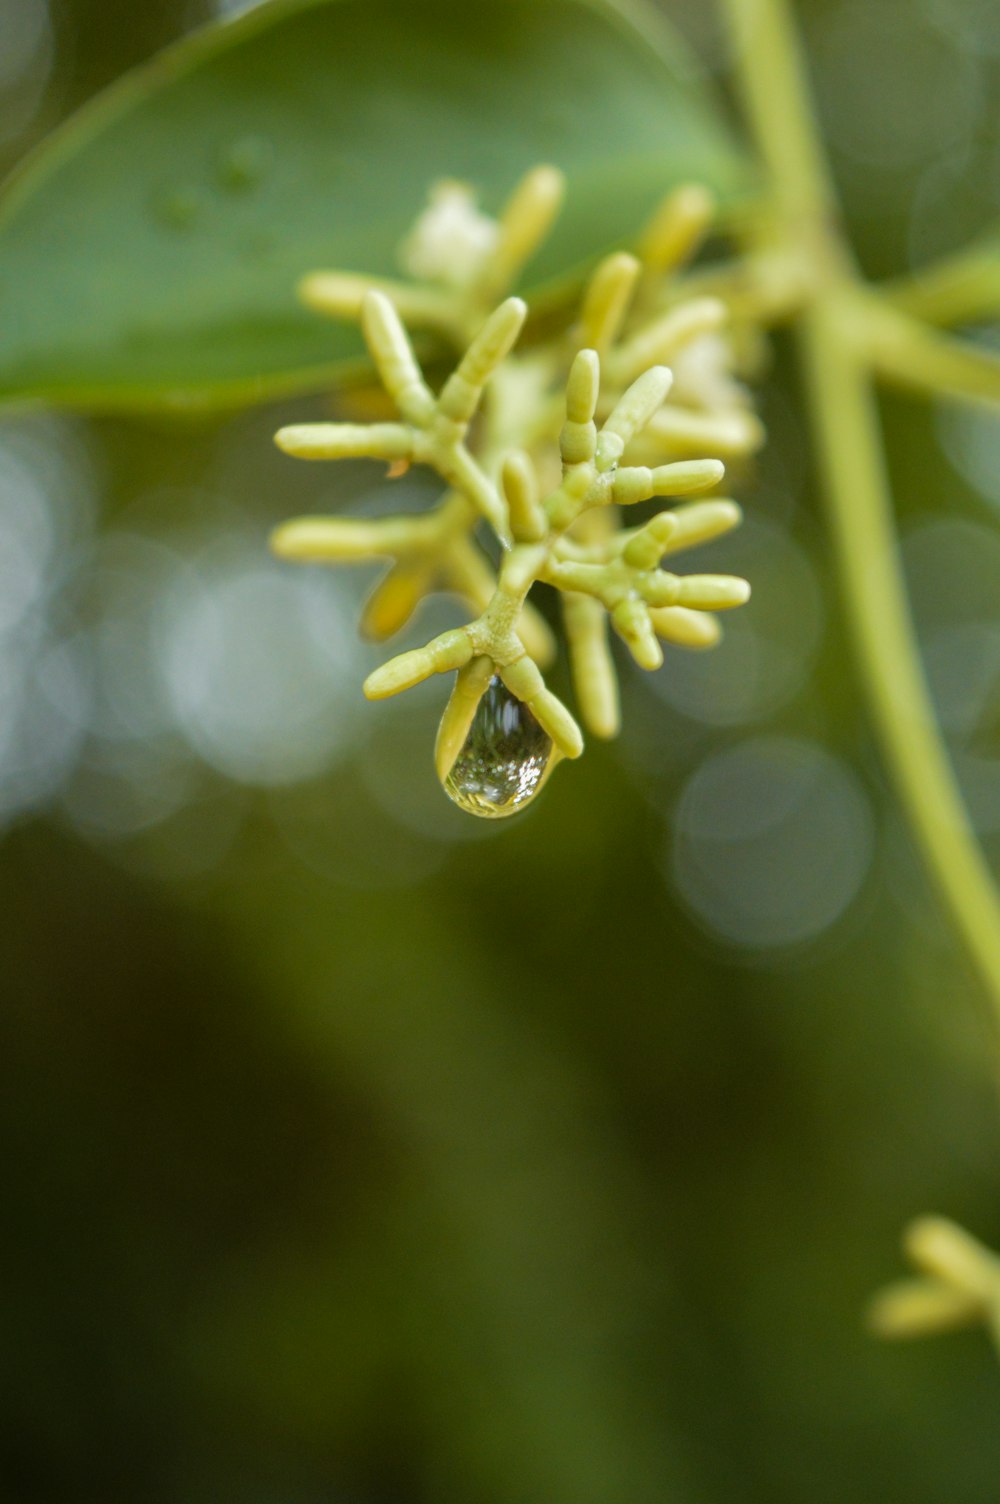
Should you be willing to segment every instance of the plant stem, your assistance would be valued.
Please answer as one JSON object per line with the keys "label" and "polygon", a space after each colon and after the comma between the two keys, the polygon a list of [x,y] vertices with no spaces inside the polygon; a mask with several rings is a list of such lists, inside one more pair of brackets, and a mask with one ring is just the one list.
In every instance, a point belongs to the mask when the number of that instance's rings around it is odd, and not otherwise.
{"label": "plant stem", "polygon": [[775,237],[797,242],[814,267],[813,289],[794,322],[809,383],[812,416],[846,611],[875,728],[902,801],[939,892],[1000,1022],[1000,899],[968,818],[936,721],[920,662],[900,567],[868,358],[857,337],[856,316],[861,288],[837,225],[833,189],[814,123],[788,0],[724,0],[737,48],[736,69],[749,120],[771,180]]}
{"label": "plant stem", "polygon": [[887,304],[876,294],[868,294],[858,311],[865,324],[863,338],[872,367],[884,378],[896,385],[926,394],[1000,407],[1000,356],[995,350],[926,326],[923,322]]}
{"label": "plant stem", "polygon": [[791,20],[783,0],[724,0],[735,49],[735,65],[746,115],[769,178],[772,201],[785,223],[824,221],[836,211],[836,198],[820,141],[813,127],[809,93]]}
{"label": "plant stem", "polygon": [[988,866],[970,828],[945,748],[938,734],[913,634],[898,558],[877,414],[869,377],[861,361],[846,348],[838,324],[840,316],[836,298],[819,299],[799,323],[801,346],[810,384],[815,432],[826,486],[839,575],[871,710],[886,757],[925,858],[990,997],[1000,1014],[1000,908]]}
{"label": "plant stem", "polygon": [[883,286],[882,291],[888,294],[897,307],[932,324],[951,326],[992,319],[1000,315],[1000,245],[971,248],[945,260],[920,269],[910,276]]}

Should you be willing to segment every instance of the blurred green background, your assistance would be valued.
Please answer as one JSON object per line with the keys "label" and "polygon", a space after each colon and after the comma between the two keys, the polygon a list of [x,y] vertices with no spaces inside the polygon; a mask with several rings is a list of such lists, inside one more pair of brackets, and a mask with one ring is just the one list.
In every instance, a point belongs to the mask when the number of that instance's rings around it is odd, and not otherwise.
{"label": "blurred green background", "polygon": [[[996,1503],[1000,1470],[997,1361],[979,1333],[901,1349],[876,1345],[861,1322],[870,1290],[897,1271],[900,1226],[921,1211],[944,1211],[1000,1244],[1000,1167],[995,1056],[981,999],[943,924],[873,746],[842,624],[790,355],[778,339],[761,397],[771,443],[737,484],[748,522],[710,557],[754,581],[754,597],[713,657],[672,655],[658,676],[624,673],[625,734],[559,773],[534,811],[497,827],[465,817],[443,799],[430,763],[441,685],[372,708],[357,688],[373,659],[352,628],[365,579],[282,567],[265,552],[269,526],[298,510],[388,505],[378,467],[297,467],[271,448],[272,429],[311,406],[293,402],[223,421],[6,416],[0,426],[0,928],[5,981],[1,1013],[0,1498],[17,1504],[118,1499],[168,1504],[613,1504]],[[956,247],[995,220],[1000,190],[1000,39],[993,0],[811,0],[800,7],[823,122],[855,240],[868,273],[887,276]],[[884,409],[907,576],[932,689],[978,833],[1000,867],[1000,423],[898,399]],[[180,0],[0,0],[0,166],[10,166],[76,104],[212,12]],[[712,10],[695,0],[663,6],[726,87],[726,47]],[[442,604],[419,623],[420,640],[457,616]]]}

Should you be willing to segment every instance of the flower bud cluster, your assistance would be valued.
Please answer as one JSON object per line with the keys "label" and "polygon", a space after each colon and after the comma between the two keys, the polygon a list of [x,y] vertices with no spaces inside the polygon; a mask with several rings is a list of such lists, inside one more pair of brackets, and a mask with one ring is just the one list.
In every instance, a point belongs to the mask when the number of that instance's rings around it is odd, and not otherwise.
{"label": "flower bud cluster", "polygon": [[[720,637],[717,613],[749,598],[747,582],[727,575],[677,575],[662,567],[664,558],[727,532],[741,520],[736,503],[717,494],[726,460],[751,453],[763,436],[744,389],[735,379],[726,308],[716,297],[683,297],[676,276],[708,232],[713,206],[705,191],[685,187],[670,195],[639,242],[636,255],[615,252],[595,267],[578,308],[542,339],[523,340],[528,306],[509,292],[557,214],[565,185],[556,169],[539,166],[521,181],[497,222],[484,217],[463,185],[441,184],[404,246],[404,263],[414,280],[396,282],[336,271],[313,272],[301,285],[306,303],[329,316],[359,320],[375,369],[395,411],[386,421],[313,423],[280,429],[275,441],[287,454],[314,460],[365,457],[382,460],[396,476],[415,463],[433,469],[443,482],[439,502],[426,513],[366,521],[316,516],[290,520],[275,531],[271,545],[280,556],[303,563],[384,559],[389,565],[364,610],[363,629],[378,640],[396,634],[426,595],[439,590],[459,595],[471,609],[470,621],[384,663],[363,686],[370,699],[393,695],[436,673],[458,672],[438,738],[437,767],[446,782],[489,686],[499,681],[551,740],[555,757],[578,757],[584,740],[576,718],[544,680],[555,650],[553,631],[528,597],[538,582],[559,592],[580,720],[591,734],[610,738],[619,727],[618,681],[608,636],[609,623],[643,669],[661,665],[663,640],[689,648],[711,647]],[[457,351],[457,364],[437,391],[431,390],[407,330],[423,330]],[[630,510],[656,498],[682,502],[630,525]],[[500,549],[497,568],[482,543],[487,531]]]}

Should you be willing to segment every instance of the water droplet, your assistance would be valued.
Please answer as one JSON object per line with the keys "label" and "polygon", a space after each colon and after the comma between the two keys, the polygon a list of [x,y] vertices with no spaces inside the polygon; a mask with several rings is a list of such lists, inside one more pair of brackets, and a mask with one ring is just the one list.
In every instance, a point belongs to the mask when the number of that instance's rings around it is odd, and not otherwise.
{"label": "water droplet", "polygon": [[462,810],[486,818],[501,818],[518,812],[536,796],[555,762],[553,743],[528,706],[514,697],[498,677],[494,675],[479,702],[466,739],[443,783],[446,793]]}
{"label": "water droplet", "polygon": [[261,136],[250,135],[237,139],[226,148],[219,161],[218,174],[222,186],[231,191],[244,191],[257,186],[266,173],[273,154],[271,141]]}
{"label": "water droplet", "polygon": [[201,213],[202,201],[198,188],[190,185],[181,185],[156,200],[155,212],[162,223],[175,230],[187,230],[191,228]]}

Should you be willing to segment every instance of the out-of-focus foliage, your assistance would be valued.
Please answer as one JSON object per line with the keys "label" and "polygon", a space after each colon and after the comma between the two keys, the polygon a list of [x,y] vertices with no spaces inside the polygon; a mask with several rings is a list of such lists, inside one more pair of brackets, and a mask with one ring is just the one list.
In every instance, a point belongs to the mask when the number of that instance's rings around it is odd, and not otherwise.
{"label": "out-of-focus foliage", "polygon": [[54,136],[11,184],[0,206],[0,396],[34,396],[95,407],[258,401],[278,391],[320,389],[342,364],[365,358],[353,331],[325,329],[300,306],[294,291],[303,272],[328,264],[392,273],[398,241],[421,205],[429,181],[458,176],[478,183],[494,208],[514,180],[539,158],[554,158],[574,181],[567,211],[531,273],[534,287],[555,281],[638,230],[654,194],[679,182],[700,181],[730,197],[750,178],[744,162],[666,28],[638,29],[606,0],[506,0],[502,6],[471,7],[460,0],[293,0],[200,32],[128,78]]}
{"label": "out-of-focus foliage", "polygon": [[[789,361],[779,340],[762,398],[771,442],[737,488],[748,522],[711,560],[754,579],[755,594],[713,657],[625,678],[627,737],[562,771],[534,813],[498,829],[465,818],[440,796],[429,755],[441,697],[429,688],[396,709],[364,707],[349,692],[372,660],[353,642],[357,584],[297,575],[266,556],[267,529],[292,511],[400,505],[363,467],[340,477],[287,464],[269,445],[276,425],[326,411],[300,402],[211,425],[24,417],[0,427],[0,915],[5,981],[0,1015],[2,1496],[18,1504],[126,1498],[168,1504],[456,1501],[630,1504],[994,1504],[1000,1461],[995,1359],[981,1333],[903,1349],[874,1345],[860,1319],[869,1292],[895,1269],[901,1223],[933,1207],[1000,1244],[995,1070],[976,996],[930,898],[870,743],[830,582]],[[990,224],[1000,152],[993,33],[971,0],[877,7],[830,0],[803,8],[810,56],[852,228],[870,271],[890,275]],[[1000,858],[998,430],[894,399],[885,409],[910,591],[936,702],[981,839]],[[24,38],[0,94],[8,154],[131,57],[107,6],[0,0],[0,35]],[[130,11],[130,47],[152,49],[199,18],[172,2]],[[937,81],[960,77],[968,97],[946,138],[924,126],[931,52]],[[701,3],[668,8],[708,59],[724,60]],[[856,127],[892,87],[880,161]],[[455,621],[444,606],[417,623],[415,641]]]}

